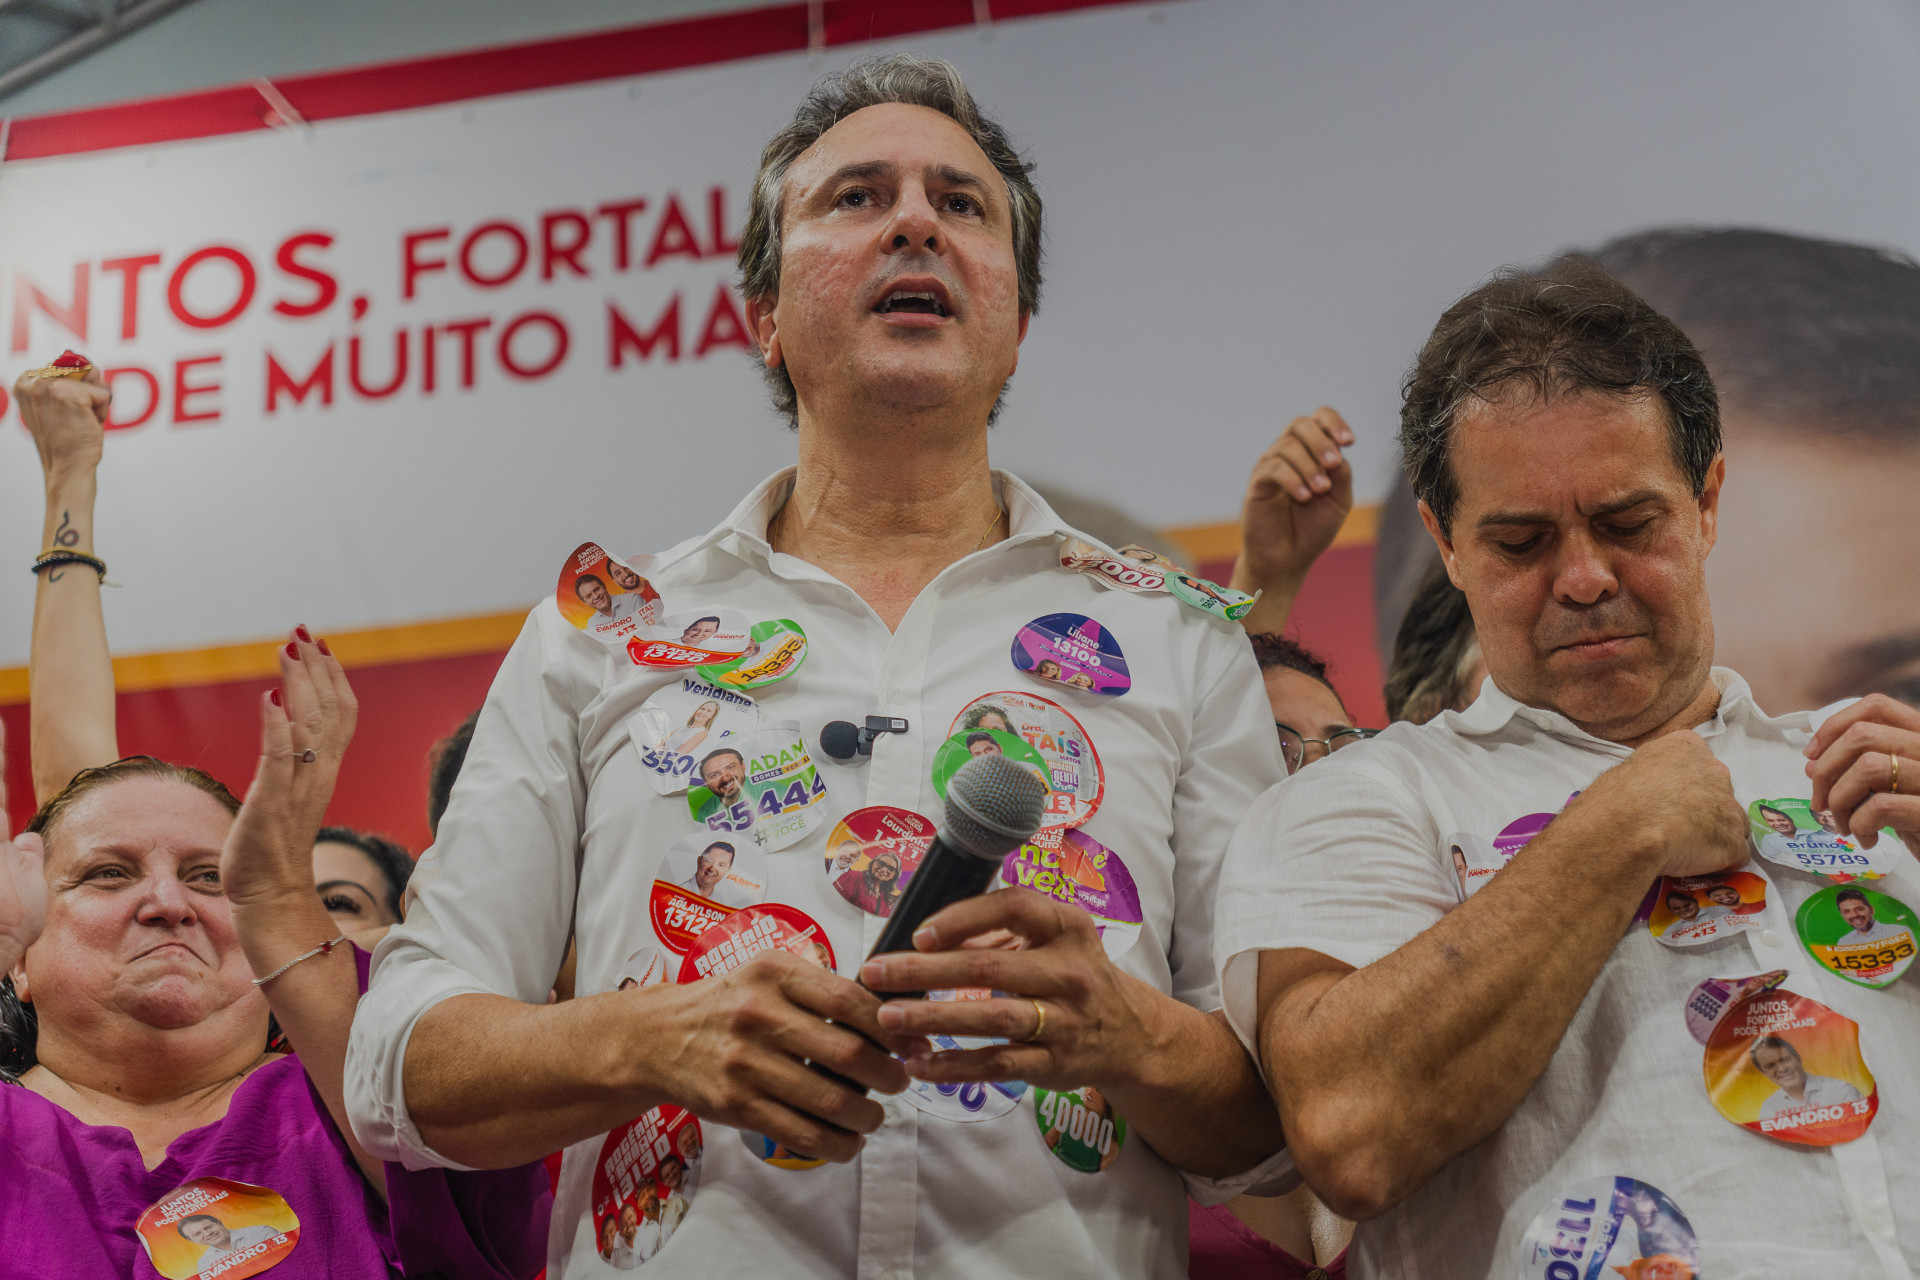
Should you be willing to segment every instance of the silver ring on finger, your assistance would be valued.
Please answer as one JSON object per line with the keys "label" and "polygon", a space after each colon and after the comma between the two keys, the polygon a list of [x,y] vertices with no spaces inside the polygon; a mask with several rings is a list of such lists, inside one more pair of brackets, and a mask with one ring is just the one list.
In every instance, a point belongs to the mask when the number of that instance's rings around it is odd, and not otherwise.
{"label": "silver ring on finger", "polygon": [[306,763],[310,764],[316,762],[317,758],[317,754],[314,749],[310,748],[298,753],[295,756],[296,763]]}

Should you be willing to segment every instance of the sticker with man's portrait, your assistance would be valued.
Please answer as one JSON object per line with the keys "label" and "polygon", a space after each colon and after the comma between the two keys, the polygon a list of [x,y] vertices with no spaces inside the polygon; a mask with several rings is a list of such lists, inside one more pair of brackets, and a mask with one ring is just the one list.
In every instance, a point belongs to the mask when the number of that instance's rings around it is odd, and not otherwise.
{"label": "sticker with man's portrait", "polygon": [[637,665],[676,668],[729,662],[742,654],[751,642],[751,626],[745,615],[733,608],[697,609],[671,615],[654,626],[644,629],[625,643],[629,656]]}
{"label": "sticker with man's portrait", "polygon": [[699,1182],[704,1146],[700,1123],[690,1112],[664,1105],[653,1109],[608,1134],[595,1165],[591,1193],[591,1210],[596,1246],[602,1261],[617,1270],[634,1270],[658,1255],[688,1213]]}
{"label": "sticker with man's portrait", "polygon": [[136,1233],[156,1271],[170,1280],[191,1280],[195,1278],[234,1280],[257,1275],[277,1265],[293,1250],[300,1236],[300,1221],[284,1198],[269,1188],[217,1177],[203,1177],[175,1189],[142,1213],[135,1223]]}
{"label": "sticker with man's portrait", "polygon": [[1824,876],[1838,883],[1881,878],[1906,856],[1906,850],[1890,828],[1881,831],[1873,849],[1866,849],[1857,837],[1842,829],[1830,810],[1813,810],[1810,800],[1790,797],[1752,801],[1747,808],[1752,836],[1760,855],[1773,863]]}
{"label": "sticker with man's portrait", "polygon": [[936,749],[932,767],[932,782],[938,799],[945,801],[948,783],[960,768],[976,756],[995,753],[1003,755],[1025,768],[1048,788],[1042,828],[1067,827],[1075,810],[1076,798],[1069,794],[1054,794],[1048,762],[1032,745],[1014,733],[997,728],[980,728],[955,733]]}
{"label": "sticker with man's portrait", "polygon": [[1704,1083],[1715,1107],[1734,1124],[1782,1141],[1809,1146],[1829,1146],[1852,1141],[1867,1131],[1877,1111],[1877,1086],[1860,1053],[1857,1024],[1827,1007],[1779,986],[1743,1000],[1723,1016],[1710,1036],[1703,1060]]}
{"label": "sticker with man's portrait", "polygon": [[749,696],[734,689],[718,687],[693,676],[684,676],[675,684],[656,691],[629,720],[629,735],[656,794],[667,795],[684,792],[694,779],[699,760],[724,740],[743,737],[760,727],[760,710]]}
{"label": "sticker with man's portrait", "polygon": [[1884,988],[1898,979],[1913,963],[1920,934],[1920,921],[1910,907],[1894,897],[1857,885],[1831,885],[1806,898],[1796,913],[1796,931],[1808,953],[1826,969],[1849,981],[1872,988]]}
{"label": "sticker with man's portrait", "polygon": [[687,800],[692,818],[710,831],[733,833],[742,847],[749,845],[765,853],[784,849],[827,825],[826,787],[808,753],[796,722],[773,722],[737,740],[729,740],[705,752],[698,760]]}
{"label": "sticker with man's portrait", "polygon": [[1068,1167],[1084,1173],[1098,1173],[1107,1169],[1119,1158],[1127,1136],[1127,1124],[1100,1090],[1090,1085],[1067,1093],[1033,1087],[1035,1119],[1043,1142],[1052,1154]]}
{"label": "sticker with man's portrait", "polygon": [[767,870],[764,856],[745,842],[729,835],[712,832],[675,841],[663,857],[650,893],[650,917],[657,939],[677,955],[685,953],[693,938],[739,909],[759,903],[766,893]]}
{"label": "sticker with man's portrait", "polygon": [[890,806],[868,806],[850,814],[835,826],[828,839],[824,857],[825,875],[838,894],[866,914],[889,917],[935,837],[935,826],[928,818],[909,810]]}
{"label": "sticker with man's portrait", "polygon": [[1536,1217],[1521,1240],[1521,1275],[1524,1280],[1629,1280],[1695,1280],[1700,1275],[1698,1242],[1691,1224],[1672,1199],[1657,1188],[1626,1176],[1588,1179],[1569,1187]]}
{"label": "sticker with man's portrait", "polygon": [[[1026,742],[1045,763],[1050,791],[1045,827],[1080,827],[1093,817],[1104,797],[1104,771],[1091,738],[1082,724],[1060,705],[1037,694],[1008,690],[983,695],[967,704],[949,727],[949,735],[964,738],[983,730],[1008,732]],[[936,782],[936,789],[944,800],[944,787]]]}
{"label": "sticker with man's portrait", "polygon": [[660,595],[634,564],[606,552],[598,543],[588,542],[575,549],[563,566],[554,595],[561,615],[573,626],[609,646],[625,646],[628,642],[661,622],[664,609]]}
{"label": "sticker with man's portrait", "polygon": [[1091,576],[1106,586],[1138,592],[1163,592],[1168,572],[1184,572],[1169,561],[1146,549],[1131,545],[1114,554],[1081,539],[1069,537],[1062,541],[1059,559],[1062,568]]}
{"label": "sticker with man's portrait", "polygon": [[1762,924],[1768,885],[1766,879],[1755,871],[1742,870],[1697,877],[1665,877],[1657,884],[1648,929],[1661,943],[1674,947],[1692,947],[1744,930],[1759,928]]}

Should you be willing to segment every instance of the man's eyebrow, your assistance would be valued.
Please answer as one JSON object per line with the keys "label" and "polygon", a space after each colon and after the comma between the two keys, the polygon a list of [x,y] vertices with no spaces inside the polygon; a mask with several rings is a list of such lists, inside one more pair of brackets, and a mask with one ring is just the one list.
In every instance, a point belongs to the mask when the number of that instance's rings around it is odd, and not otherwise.
{"label": "man's eyebrow", "polygon": [[928,172],[931,178],[948,187],[964,187],[973,189],[985,194],[991,194],[992,188],[984,178],[964,169],[945,164],[933,166]]}
{"label": "man's eyebrow", "polygon": [[820,188],[829,188],[850,180],[865,180],[897,176],[897,166],[892,162],[883,159],[845,164],[821,181]]}
{"label": "man's eyebrow", "polygon": [[[1553,523],[1557,517],[1551,511],[1494,511],[1475,521],[1475,528],[1536,525]],[[1590,518],[1614,515],[1649,503],[1665,501],[1666,495],[1657,490],[1641,490],[1602,504],[1584,513]]]}

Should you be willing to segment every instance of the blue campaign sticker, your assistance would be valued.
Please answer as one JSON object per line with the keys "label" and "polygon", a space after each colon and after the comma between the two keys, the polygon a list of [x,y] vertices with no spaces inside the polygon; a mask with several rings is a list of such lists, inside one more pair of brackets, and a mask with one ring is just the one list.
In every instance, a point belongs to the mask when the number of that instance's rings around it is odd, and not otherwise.
{"label": "blue campaign sticker", "polygon": [[1126,659],[1117,638],[1097,621],[1081,614],[1059,613],[1034,619],[1019,630],[1012,645],[1012,663],[1017,669],[1042,680],[1089,693],[1116,696],[1126,693],[1131,686]]}
{"label": "blue campaign sticker", "polygon": [[1577,1183],[1537,1216],[1521,1241],[1521,1274],[1524,1280],[1613,1280],[1616,1275],[1629,1280],[1697,1280],[1699,1273],[1698,1242],[1687,1218],[1662,1190],[1628,1177],[1600,1177]]}
{"label": "blue campaign sticker", "polygon": [[[936,1083],[915,1079],[903,1096],[909,1103],[924,1113],[954,1122],[973,1123],[995,1119],[1015,1109],[1029,1087],[1021,1081],[994,1082]],[[980,1037],[937,1034],[929,1037],[934,1050],[940,1052],[983,1048],[1007,1041]],[[928,991],[927,999],[937,1002],[992,999],[997,993],[986,989]]]}

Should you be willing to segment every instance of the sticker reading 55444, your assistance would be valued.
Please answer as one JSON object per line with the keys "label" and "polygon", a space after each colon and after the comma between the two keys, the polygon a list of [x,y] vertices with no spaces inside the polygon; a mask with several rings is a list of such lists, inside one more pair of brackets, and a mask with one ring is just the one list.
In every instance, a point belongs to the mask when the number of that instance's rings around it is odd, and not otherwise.
{"label": "sticker reading 55444", "polygon": [[688,798],[691,816],[711,830],[741,833],[759,850],[769,852],[789,847],[824,824],[826,788],[806,750],[797,724],[782,721],[716,747],[701,757],[696,770],[700,785],[690,787]]}

